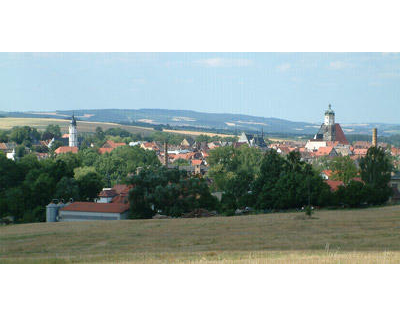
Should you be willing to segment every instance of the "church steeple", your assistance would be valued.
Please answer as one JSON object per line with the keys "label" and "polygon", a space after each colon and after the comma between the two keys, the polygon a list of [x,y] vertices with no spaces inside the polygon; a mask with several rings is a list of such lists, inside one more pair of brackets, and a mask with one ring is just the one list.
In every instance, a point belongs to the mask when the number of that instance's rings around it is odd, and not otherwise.
{"label": "church steeple", "polygon": [[335,113],[332,109],[331,104],[329,104],[328,110],[325,111],[325,119],[324,121],[325,125],[329,125],[330,126],[335,124]]}
{"label": "church steeple", "polygon": [[69,127],[69,147],[78,147],[78,143],[77,126],[76,120],[73,113]]}
{"label": "church steeple", "polygon": [[74,114],[73,112],[72,118],[70,124],[74,126],[76,126],[76,120],[74,116]]}

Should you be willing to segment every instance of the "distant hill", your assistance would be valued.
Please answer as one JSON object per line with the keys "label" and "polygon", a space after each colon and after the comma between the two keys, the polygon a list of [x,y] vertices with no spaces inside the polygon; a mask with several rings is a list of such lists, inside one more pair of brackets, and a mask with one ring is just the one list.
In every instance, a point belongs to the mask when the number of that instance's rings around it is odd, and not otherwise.
{"label": "distant hill", "polygon": [[[0,115],[15,117],[36,117],[59,118],[68,118],[74,113],[79,120],[97,122],[108,122],[124,124],[131,124],[145,126],[166,125],[177,128],[189,128],[223,131],[229,133],[237,131],[261,132],[262,129],[265,133],[273,133],[299,135],[310,135],[315,133],[319,128],[321,123],[295,122],[287,120],[275,118],[269,118],[239,114],[217,113],[207,113],[185,110],[147,109],[97,109],[93,110],[71,110],[51,112],[0,112]],[[363,124],[341,124],[343,129],[346,134],[371,134],[372,127],[377,127],[380,135],[387,135],[400,134],[400,124],[368,123]]]}

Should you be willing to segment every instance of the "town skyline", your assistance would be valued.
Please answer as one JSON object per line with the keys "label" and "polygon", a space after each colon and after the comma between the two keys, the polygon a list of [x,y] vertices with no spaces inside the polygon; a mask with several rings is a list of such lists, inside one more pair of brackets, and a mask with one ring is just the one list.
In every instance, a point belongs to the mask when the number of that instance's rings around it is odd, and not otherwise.
{"label": "town skyline", "polygon": [[339,121],[343,123],[398,123],[397,110],[400,99],[397,89],[400,79],[400,59],[398,54],[378,53],[146,53],[0,53],[0,82],[4,88],[0,100],[1,111],[41,111],[95,109],[175,109],[211,113],[227,113],[279,118],[293,121],[318,122],[321,111],[331,104],[337,111]]}

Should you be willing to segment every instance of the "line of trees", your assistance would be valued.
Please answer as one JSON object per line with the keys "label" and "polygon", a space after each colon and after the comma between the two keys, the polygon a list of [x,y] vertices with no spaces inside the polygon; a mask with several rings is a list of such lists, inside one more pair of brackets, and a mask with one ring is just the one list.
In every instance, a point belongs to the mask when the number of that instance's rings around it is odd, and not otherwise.
{"label": "line of trees", "polygon": [[[336,192],[332,192],[330,188],[321,177],[319,169],[314,169],[311,165],[302,161],[298,152],[292,152],[285,157],[272,150],[262,154],[258,149],[245,147],[235,148],[230,148],[218,148],[210,152],[209,162],[210,166],[209,175],[213,182],[213,189],[217,191],[223,191],[221,207],[225,211],[248,206],[263,210],[270,210],[299,208],[306,205],[323,206],[346,206],[356,207],[367,204],[376,205],[386,202],[390,196],[392,190],[388,185],[391,176],[392,166],[390,159],[383,149],[374,147],[370,148],[365,158],[360,159],[360,169],[358,170],[353,161],[348,157],[335,158],[331,163],[334,176],[337,180],[341,180],[345,183]],[[361,181],[353,178],[357,176],[361,177]]]}
{"label": "line of trees", "polygon": [[136,172],[136,167],[153,166],[159,166],[160,163],[154,152],[144,150],[138,147],[123,146],[101,156],[95,149],[89,148],[84,149],[75,154],[69,153],[39,161],[35,155],[29,154],[14,162],[8,158],[0,151],[0,218],[10,215],[14,217],[17,222],[32,222],[44,220],[45,206],[54,198],[67,200],[71,198],[75,200],[88,201],[93,200],[103,187],[125,182],[127,175]]}

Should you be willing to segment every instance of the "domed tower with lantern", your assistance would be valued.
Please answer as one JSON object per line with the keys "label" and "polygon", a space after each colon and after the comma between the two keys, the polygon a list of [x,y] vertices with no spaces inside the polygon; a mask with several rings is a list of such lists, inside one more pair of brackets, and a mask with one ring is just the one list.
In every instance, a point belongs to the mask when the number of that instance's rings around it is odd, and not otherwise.
{"label": "domed tower with lantern", "polygon": [[328,107],[328,110],[325,111],[325,119],[324,121],[325,125],[334,125],[335,123],[335,112],[332,110],[331,105],[330,103]]}
{"label": "domed tower with lantern", "polygon": [[349,144],[341,127],[341,125],[335,122],[335,113],[332,109],[332,107],[329,103],[328,109],[325,111],[324,122],[321,126],[318,131],[313,138],[308,141],[305,147],[310,150],[318,150],[319,147],[325,147],[329,145],[334,145],[335,146],[339,144],[348,146]]}

